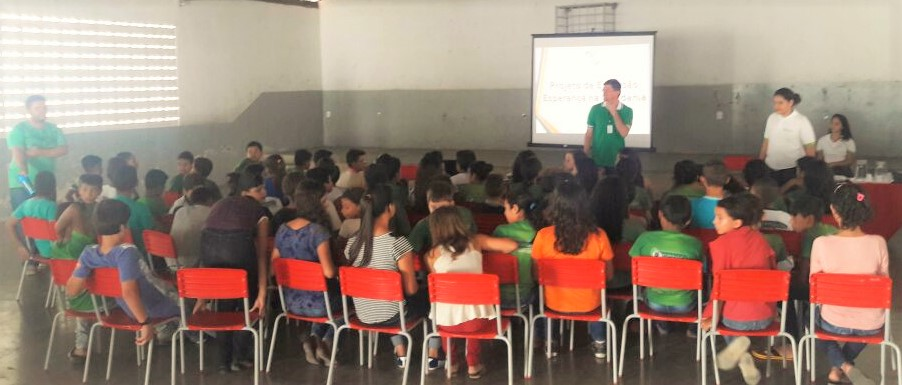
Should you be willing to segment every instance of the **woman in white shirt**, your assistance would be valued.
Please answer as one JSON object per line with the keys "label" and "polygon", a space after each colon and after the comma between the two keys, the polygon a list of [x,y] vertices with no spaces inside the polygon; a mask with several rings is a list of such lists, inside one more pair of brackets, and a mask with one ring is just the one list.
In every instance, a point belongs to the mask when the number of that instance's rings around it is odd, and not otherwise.
{"label": "woman in white shirt", "polygon": [[856,146],[852,136],[848,120],[843,114],[834,114],[831,119],[830,133],[822,137],[818,140],[816,149],[818,158],[825,161],[833,170],[834,174],[852,177],[853,175],[852,167],[855,163]]}
{"label": "woman in white shirt", "polygon": [[763,142],[759,154],[759,158],[764,160],[773,171],[771,176],[781,185],[796,177],[796,161],[800,158],[807,156],[814,157],[816,139],[813,128],[808,118],[794,109],[801,101],[800,95],[787,88],[781,88],[774,93],[773,100],[774,112],[767,119]]}

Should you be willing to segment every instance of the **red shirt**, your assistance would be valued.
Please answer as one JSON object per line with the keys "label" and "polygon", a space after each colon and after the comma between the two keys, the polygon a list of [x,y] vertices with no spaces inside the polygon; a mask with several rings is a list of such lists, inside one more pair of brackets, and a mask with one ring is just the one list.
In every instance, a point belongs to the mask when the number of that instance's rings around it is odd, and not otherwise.
{"label": "red shirt", "polygon": [[[712,274],[723,270],[742,269],[775,269],[775,254],[761,233],[745,226],[720,236],[709,244],[712,261]],[[773,303],[728,301],[722,305],[722,317],[735,321],[758,321],[772,318],[775,313],[775,307]],[[711,317],[713,312],[713,300],[705,307],[704,318]]]}

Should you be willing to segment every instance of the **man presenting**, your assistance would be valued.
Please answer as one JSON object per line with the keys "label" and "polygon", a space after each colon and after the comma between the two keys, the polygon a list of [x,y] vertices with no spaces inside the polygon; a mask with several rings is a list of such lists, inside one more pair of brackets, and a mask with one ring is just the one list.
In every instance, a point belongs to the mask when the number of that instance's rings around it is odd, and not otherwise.
{"label": "man presenting", "polygon": [[592,107],[588,117],[588,126],[584,141],[584,152],[593,159],[596,165],[607,169],[612,168],[616,165],[618,154],[625,146],[624,138],[628,135],[632,123],[633,113],[632,109],[619,101],[621,90],[621,83],[615,79],[610,79],[603,84],[603,102]]}
{"label": "man presenting", "polygon": [[19,180],[19,176],[26,176],[33,183],[37,174],[42,171],[55,172],[55,159],[68,154],[68,146],[61,130],[54,124],[46,121],[47,108],[45,97],[38,95],[34,95],[27,98],[25,106],[30,118],[16,125],[7,137],[7,145],[11,153],[11,160],[8,170],[8,181],[10,189],[10,200],[13,211],[31,195]]}

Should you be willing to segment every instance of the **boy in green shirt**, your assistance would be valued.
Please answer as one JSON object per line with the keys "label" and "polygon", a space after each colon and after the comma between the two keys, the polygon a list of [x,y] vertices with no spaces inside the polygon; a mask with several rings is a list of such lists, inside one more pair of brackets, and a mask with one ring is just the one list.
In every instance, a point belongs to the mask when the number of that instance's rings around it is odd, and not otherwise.
{"label": "boy in green shirt", "polygon": [[163,231],[169,231],[163,228],[163,218],[167,215],[168,210],[162,196],[164,192],[166,183],[168,179],[168,175],[160,169],[150,169],[145,176],[145,186],[146,192],[144,196],[137,201],[146,206],[150,212],[154,222],[154,228]]}
{"label": "boy in green shirt", "polygon": [[[453,185],[447,181],[441,180],[435,180],[430,183],[427,190],[427,196],[428,208],[430,213],[441,207],[456,205],[453,198]],[[414,252],[421,252],[432,247],[432,242],[431,235],[428,224],[428,217],[422,219],[413,227],[408,238]],[[468,209],[461,207],[456,207],[461,216],[465,224],[467,224],[473,234],[477,233],[477,228],[472,214]]]}
{"label": "boy in green shirt", "polygon": [[[519,248],[511,253],[518,261],[519,285],[519,297],[521,308],[527,308],[533,301],[535,283],[532,272],[532,244],[537,232],[537,228],[545,227],[543,215],[543,205],[540,200],[536,200],[529,193],[523,193],[517,196],[509,195],[503,198],[504,215],[508,224],[500,225],[493,231],[493,236],[507,238],[518,242]],[[516,308],[517,290],[513,285],[506,285],[501,287],[501,300],[503,308]]]}
{"label": "boy in green shirt", "polygon": [[178,174],[172,178],[169,192],[180,194],[182,194],[184,177],[191,172],[194,160],[194,155],[189,151],[183,151],[178,155],[177,162],[177,168]]}
{"label": "boy in green shirt", "polygon": [[[11,239],[15,239],[19,243],[17,251],[21,258],[29,263],[26,274],[31,275],[35,274],[37,265],[29,261],[29,252],[25,241],[19,237],[16,229],[22,219],[26,217],[52,221],[56,219],[57,206],[55,201],[56,187],[56,181],[54,175],[48,171],[41,171],[36,176],[34,180],[35,195],[25,201],[14,210],[11,217],[7,222],[7,228]],[[39,255],[46,258],[50,257],[51,241],[37,240],[33,242]]]}
{"label": "boy in green shirt", "polygon": [[146,252],[143,240],[143,230],[153,229],[153,218],[147,206],[136,201],[134,198],[136,194],[135,190],[138,183],[136,168],[126,165],[117,169],[113,175],[113,184],[117,191],[117,195],[115,199],[124,203],[129,207],[130,215],[127,223],[135,245],[143,256]]}
{"label": "boy in green shirt", "polygon": [[[701,242],[694,237],[682,233],[682,229],[689,224],[692,217],[692,206],[687,197],[676,195],[670,195],[662,203],[658,216],[662,227],[662,231],[652,231],[643,233],[635,242],[629,253],[631,257],[648,256],[686,259],[702,261],[703,251]],[[693,291],[651,288],[645,288],[646,305],[651,309],[658,312],[674,314],[691,312],[697,305],[697,294]],[[669,325],[658,322],[656,326],[660,332],[665,333],[669,331]],[[686,334],[691,334],[696,331],[690,327]]]}

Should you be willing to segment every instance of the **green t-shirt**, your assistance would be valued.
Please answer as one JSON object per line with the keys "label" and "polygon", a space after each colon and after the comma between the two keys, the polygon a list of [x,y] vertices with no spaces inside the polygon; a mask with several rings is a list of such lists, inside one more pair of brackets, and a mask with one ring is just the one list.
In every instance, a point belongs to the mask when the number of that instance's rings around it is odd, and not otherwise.
{"label": "green t-shirt", "polygon": [[[138,200],[139,204],[145,205],[148,209],[152,217],[155,222],[160,220],[168,214],[168,209],[165,204],[165,203],[161,197],[143,197]],[[159,225],[155,227],[159,229]]]}
{"label": "green t-shirt", "polygon": [[622,229],[622,235],[621,242],[632,243],[636,241],[646,230],[646,226],[642,220],[635,218],[629,218],[624,221]]}
{"label": "green t-shirt", "polygon": [[[73,260],[77,260],[86,246],[96,243],[96,240],[79,232],[73,231],[68,242],[59,242],[53,245],[51,252],[52,258],[56,259]],[[90,296],[86,291],[76,296],[68,299],[70,309],[80,311],[92,311],[94,308]]]}
{"label": "green t-shirt", "polygon": [[787,260],[787,253],[785,245],[782,238],[779,235],[770,233],[762,233],[762,234],[775,253],[775,257],[777,262],[781,262]]}
{"label": "green t-shirt", "polygon": [[184,175],[178,174],[172,178],[169,190],[168,191],[176,193],[180,195],[183,193],[183,189]]}
{"label": "green t-shirt", "polygon": [[[17,220],[21,220],[26,217],[34,218],[51,221],[56,220],[56,215],[57,207],[55,202],[41,197],[33,197],[22,203],[12,214]],[[35,245],[40,255],[46,258],[51,255],[51,242],[44,240],[36,240]]]}
{"label": "green t-shirt", "polygon": [[472,183],[470,184],[464,184],[458,186],[458,190],[461,198],[464,202],[477,203],[484,203],[486,199],[485,185],[481,183]]}
{"label": "green t-shirt", "polygon": [[256,164],[260,164],[262,163],[258,161],[254,161],[248,158],[245,158],[235,167],[234,172],[242,173],[248,166]]}
{"label": "green t-shirt", "polygon": [[648,211],[652,208],[652,200],[651,195],[648,190],[642,187],[635,187],[636,195],[633,201],[629,204],[629,209]]}
{"label": "green t-shirt", "polygon": [[[651,231],[644,233],[638,238],[629,252],[631,257],[644,256],[664,257],[697,260],[702,261],[703,250],[701,242],[697,238],[677,232],[665,231]],[[692,291],[652,288],[645,288],[647,300],[653,303],[665,306],[684,307],[691,305],[695,299],[696,293]]]}
{"label": "green t-shirt", "polygon": [[[493,231],[493,236],[507,238],[518,242],[519,248],[511,253],[518,259],[519,281],[519,290],[521,305],[528,305],[535,285],[532,273],[532,243],[536,235],[536,231],[528,220],[522,220],[515,223],[500,225]],[[516,290],[515,286],[509,285],[503,285],[500,290],[502,304],[506,307],[513,307],[516,303]]]}
{"label": "green t-shirt", "polygon": [[[421,252],[432,247],[432,241],[428,223],[428,217],[422,219],[414,226],[409,235],[408,238],[414,252]],[[467,224],[472,234],[476,234],[478,230],[471,211],[463,207],[455,206],[461,216],[465,224]]]}
{"label": "green t-shirt", "polygon": [[538,184],[528,184],[521,182],[511,183],[509,187],[512,196],[517,196],[524,193],[528,193],[533,199],[542,200],[546,194]]}
{"label": "green t-shirt", "polygon": [[813,243],[817,237],[836,234],[839,230],[837,228],[831,225],[820,222],[817,222],[814,226],[803,233],[801,257],[805,259],[810,259]]}
{"label": "green t-shirt", "polygon": [[686,197],[690,199],[695,198],[700,198],[705,195],[705,191],[703,187],[699,185],[695,184],[690,184],[688,185],[684,185],[678,186],[672,189],[665,193],[661,199],[663,201],[667,197],[671,195],[682,196]]}
{"label": "green t-shirt", "polygon": [[130,210],[130,215],[127,225],[131,232],[135,245],[143,255],[146,251],[143,240],[143,230],[153,229],[154,223],[153,218],[148,207],[126,196],[117,195],[116,199],[126,204]]}
{"label": "green t-shirt", "polygon": [[[51,149],[66,145],[66,140],[61,130],[53,123],[45,122],[42,129],[34,128],[28,120],[15,125],[7,137],[7,143],[8,149],[19,148],[25,151],[32,148],[41,149]],[[48,157],[27,157],[28,177],[33,183],[38,173],[44,171],[55,172],[55,159]],[[9,188],[23,188],[22,184],[18,180],[20,169],[16,162],[10,161],[8,172]]]}
{"label": "green t-shirt", "polygon": [[[593,128],[591,155],[597,166],[602,167],[615,167],[618,155],[625,146],[625,140],[617,130],[612,116],[602,102],[593,106],[590,111],[587,122],[588,126]],[[617,113],[628,127],[632,124],[633,112],[631,108],[621,103]]]}

